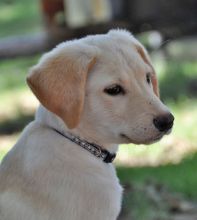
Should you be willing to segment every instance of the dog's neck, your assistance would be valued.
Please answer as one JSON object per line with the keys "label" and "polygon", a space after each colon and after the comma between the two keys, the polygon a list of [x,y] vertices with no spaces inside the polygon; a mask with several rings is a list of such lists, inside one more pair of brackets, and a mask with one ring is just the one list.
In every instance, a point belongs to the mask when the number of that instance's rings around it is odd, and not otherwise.
{"label": "dog's neck", "polygon": [[89,142],[91,142],[97,144],[101,146],[105,149],[112,153],[116,153],[118,149],[118,144],[104,143],[103,142],[91,137],[86,134],[85,129],[80,128],[76,128],[71,130],[67,128],[67,127],[61,118],[60,118],[53,113],[49,111],[44,107],[41,105],[40,105],[36,113],[35,120],[42,124],[43,124],[53,129],[57,130],[63,134],[71,133]]}

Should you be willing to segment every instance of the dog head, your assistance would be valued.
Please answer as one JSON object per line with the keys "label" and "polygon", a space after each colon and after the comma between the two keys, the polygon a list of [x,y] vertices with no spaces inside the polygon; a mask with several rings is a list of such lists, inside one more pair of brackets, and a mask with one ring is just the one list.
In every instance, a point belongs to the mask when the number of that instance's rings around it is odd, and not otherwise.
{"label": "dog head", "polygon": [[54,113],[61,118],[69,129],[81,131],[85,137],[89,136],[96,140],[107,143],[125,143],[148,144],[160,139],[165,134],[169,133],[172,127],[174,118],[165,105],[160,101],[156,75],[148,55],[143,46],[128,32],[119,30],[112,30],[108,34],[91,36],[78,40],[66,42],[61,44],[56,48],[42,57],[40,61],[31,71],[27,79],[28,84],[41,103],[50,111]]}

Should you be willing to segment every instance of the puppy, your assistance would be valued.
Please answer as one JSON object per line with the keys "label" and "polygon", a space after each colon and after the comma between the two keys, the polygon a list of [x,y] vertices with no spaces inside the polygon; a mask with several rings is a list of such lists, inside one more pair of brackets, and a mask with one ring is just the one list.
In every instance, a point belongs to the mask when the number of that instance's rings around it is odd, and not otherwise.
{"label": "puppy", "polygon": [[0,220],[116,220],[119,214],[121,205],[122,188],[119,183],[112,161],[120,143],[150,144],[160,139],[172,129],[174,118],[165,105],[160,101],[156,75],[146,51],[142,45],[128,32],[123,30],[111,30],[108,34],[89,36],[79,40],[69,41],[61,44],[50,52],[44,55],[36,66],[32,68],[27,78],[28,84],[41,104],[36,113],[35,120],[26,127],[17,143],[5,157],[0,167]]}

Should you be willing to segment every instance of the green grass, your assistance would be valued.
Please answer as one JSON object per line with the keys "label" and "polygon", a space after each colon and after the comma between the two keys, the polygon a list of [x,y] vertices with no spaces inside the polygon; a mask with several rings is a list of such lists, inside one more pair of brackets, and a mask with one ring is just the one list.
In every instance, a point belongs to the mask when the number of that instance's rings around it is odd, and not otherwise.
{"label": "green grass", "polygon": [[[117,167],[117,173],[121,183],[125,187],[126,187],[123,199],[123,216],[126,216],[126,220],[135,219],[140,220],[167,219],[171,219],[170,217],[173,213],[169,212],[171,207],[168,202],[164,199],[172,197],[171,201],[186,201],[190,200],[197,203],[197,190],[196,192],[197,180],[196,170],[197,164],[197,154],[196,154],[186,159],[179,164],[175,165],[168,165],[156,167],[142,167],[144,168],[134,167],[131,168],[127,167]],[[159,200],[155,202],[150,195],[153,189],[157,189],[156,194],[153,195]]]}
{"label": "green grass", "polygon": [[184,61],[181,62],[169,61],[165,67],[160,73],[160,84],[161,96],[164,100],[168,99],[181,102],[188,98],[197,97],[197,63],[192,62]]}
{"label": "green grass", "polygon": [[0,38],[3,37],[14,35],[18,35],[29,34],[37,32],[41,30],[42,28],[41,15],[39,1],[37,0],[1,0],[0,3]]}
{"label": "green grass", "polygon": [[8,60],[0,61],[0,94],[2,99],[3,97],[3,96],[9,93],[12,93],[17,91],[24,90],[26,87],[25,79],[30,67],[36,64],[37,60],[38,60],[38,56],[33,56],[35,57],[27,58],[20,58]]}
{"label": "green grass", "polygon": [[7,152],[7,149],[1,149],[0,152],[0,161],[1,161]]}
{"label": "green grass", "polygon": [[175,123],[176,131],[175,135],[176,135],[180,138],[184,138],[191,142],[196,143],[197,131],[195,128],[197,124],[197,100],[195,99],[187,99],[181,103],[176,105],[175,104],[171,107],[176,116]]}
{"label": "green grass", "polygon": [[197,161],[197,154],[191,156],[180,163],[181,164],[173,165],[169,164],[164,166],[154,167],[133,168],[119,167],[117,169],[118,176],[119,176],[123,185],[126,183],[133,183],[140,184],[144,183],[148,181],[154,181],[158,183],[163,184],[170,188],[172,190],[183,193],[183,194],[189,198],[196,199],[197,199],[197,192],[196,188],[197,184],[197,177],[196,173]]}

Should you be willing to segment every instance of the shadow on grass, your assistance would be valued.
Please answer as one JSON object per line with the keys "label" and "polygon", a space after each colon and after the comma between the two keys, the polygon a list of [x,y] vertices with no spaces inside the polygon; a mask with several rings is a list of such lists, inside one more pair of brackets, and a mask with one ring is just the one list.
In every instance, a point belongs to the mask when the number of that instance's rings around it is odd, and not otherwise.
{"label": "shadow on grass", "polygon": [[0,135],[9,135],[14,133],[17,132],[21,131],[26,125],[34,119],[34,115],[30,114],[26,114],[26,115],[21,114],[16,117],[16,118],[3,121],[4,122],[0,123]]}

